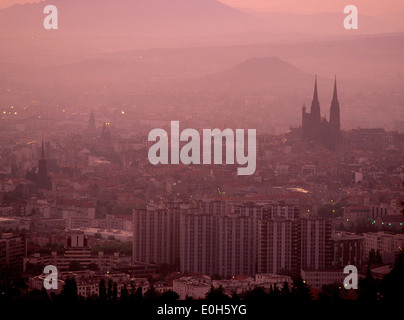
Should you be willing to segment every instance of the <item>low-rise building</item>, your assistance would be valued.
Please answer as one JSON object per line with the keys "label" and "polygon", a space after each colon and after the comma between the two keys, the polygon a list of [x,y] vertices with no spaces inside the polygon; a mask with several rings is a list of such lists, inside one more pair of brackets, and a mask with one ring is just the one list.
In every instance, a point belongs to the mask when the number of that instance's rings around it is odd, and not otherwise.
{"label": "low-rise building", "polygon": [[255,278],[246,276],[237,276],[231,279],[227,280],[212,280],[212,285],[216,288],[221,286],[226,294],[230,296],[234,294],[240,295],[257,287],[260,287],[269,290],[275,287],[282,288],[286,282],[290,288],[293,283],[291,277],[285,275],[281,275],[273,274],[265,273],[267,274],[256,274]]}
{"label": "low-rise building", "polygon": [[185,299],[188,297],[195,299],[200,299],[205,298],[207,293],[210,289],[212,284],[211,278],[209,276],[204,275],[200,276],[188,276],[173,280],[173,289],[179,296],[181,300]]}
{"label": "low-rise building", "polygon": [[153,284],[153,287],[158,293],[163,294],[165,292],[170,291],[174,291],[173,288],[173,286],[171,286],[164,282],[160,281]]}
{"label": "low-rise building", "polygon": [[343,223],[346,225],[351,225],[353,224],[366,222],[371,217],[370,208],[369,206],[350,206],[344,208],[343,217]]}
{"label": "low-rise building", "polygon": [[371,233],[364,233],[364,254],[366,258],[372,249],[381,253],[384,263],[390,263],[394,262],[395,257],[395,253],[403,249],[404,247],[404,234],[396,234],[388,233],[381,231],[379,232]]}
{"label": "low-rise building", "polygon": [[2,217],[0,217],[0,232],[10,232],[19,230],[19,220],[17,219]]}
{"label": "low-rise building", "polygon": [[[37,290],[42,291],[44,288],[44,284],[45,278],[49,275],[43,274],[29,278],[28,284],[29,290]],[[49,296],[53,293],[57,295],[58,295],[62,292],[65,282],[59,276],[58,278],[57,283],[57,288],[47,289],[47,291],[46,291]]]}
{"label": "low-rise building", "polygon": [[320,289],[324,285],[332,284],[336,283],[343,287],[343,282],[346,276],[343,272],[343,268],[339,269],[333,270],[301,270],[301,277],[304,282],[312,288],[316,289]]}
{"label": "low-rise building", "polygon": [[255,277],[255,283],[259,285],[263,285],[267,284],[274,285],[276,284],[278,287],[286,282],[287,282],[290,287],[293,283],[292,279],[290,276],[275,274],[265,273],[263,274],[256,274]]}
{"label": "low-rise building", "polygon": [[95,228],[79,227],[81,228],[72,229],[71,232],[75,231],[84,233],[85,235],[92,236],[98,235],[102,238],[107,239],[112,237],[116,240],[128,242],[126,241],[132,241],[133,239],[133,232],[116,229],[107,229]]}
{"label": "low-rise building", "polygon": [[229,296],[233,296],[231,295],[235,294],[239,295],[247,291],[254,289],[256,286],[255,281],[254,283],[254,278],[250,277],[239,277],[234,279],[226,280],[212,280],[212,285],[216,288],[221,287],[224,289],[224,293],[228,295]]}
{"label": "low-rise building", "polygon": [[[130,290],[131,283],[135,283],[137,288],[141,282],[143,285],[144,283],[142,278],[140,282],[133,278],[131,279],[129,275],[120,273],[97,273],[93,271],[87,270],[86,271],[62,272],[58,272],[58,288],[47,290],[48,296],[53,292],[58,295],[63,291],[63,287],[67,279],[74,279],[77,286],[77,295],[87,299],[95,296],[99,296],[99,288],[101,280],[104,280],[105,286],[108,288],[109,281],[117,284],[117,298],[120,297],[122,288],[126,286],[127,290]],[[33,289],[42,290],[44,287],[44,281],[47,275],[41,274],[42,275],[31,277],[29,279],[29,289]],[[148,281],[143,291],[143,294],[148,288]]]}

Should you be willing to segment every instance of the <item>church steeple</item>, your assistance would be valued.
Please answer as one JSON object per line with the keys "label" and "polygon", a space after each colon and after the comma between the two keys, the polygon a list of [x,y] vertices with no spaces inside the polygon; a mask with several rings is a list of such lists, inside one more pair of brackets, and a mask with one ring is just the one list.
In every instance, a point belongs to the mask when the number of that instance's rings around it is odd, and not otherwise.
{"label": "church steeple", "polygon": [[337,103],[338,103],[337,87],[337,83],[336,76],[335,74],[334,89],[332,102]]}
{"label": "church steeple", "polygon": [[92,109],[91,108],[91,113],[89,118],[88,129],[90,130],[94,130],[96,129],[95,122],[95,117]]}
{"label": "church steeple", "polygon": [[91,111],[90,116],[88,122],[88,127],[86,131],[86,133],[89,137],[93,138],[93,137],[97,136],[97,134],[96,123],[94,113],[92,108]]}
{"label": "church steeple", "polygon": [[317,82],[317,74],[315,77],[315,84],[314,89],[313,98],[311,106],[311,110],[310,112],[312,116],[317,121],[319,122],[320,120],[320,106],[318,97]]}
{"label": "church steeple", "polygon": [[340,109],[337,92],[337,83],[336,76],[335,76],[333,96],[330,109],[330,138],[334,145],[338,143],[340,140]]}
{"label": "church steeple", "polygon": [[337,83],[336,76],[335,76],[333,96],[330,109],[330,123],[331,127],[335,126],[339,131],[340,127],[340,109],[337,92]]}
{"label": "church steeple", "polygon": [[315,75],[315,85],[314,89],[313,100],[316,99],[318,100],[318,96],[317,83],[317,75]]}

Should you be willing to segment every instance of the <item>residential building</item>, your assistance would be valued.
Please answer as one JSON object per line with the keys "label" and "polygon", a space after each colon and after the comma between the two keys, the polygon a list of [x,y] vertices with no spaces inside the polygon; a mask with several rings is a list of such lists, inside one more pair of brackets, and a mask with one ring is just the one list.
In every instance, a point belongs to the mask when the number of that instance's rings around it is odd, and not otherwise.
{"label": "residential building", "polygon": [[23,258],[26,254],[26,238],[24,234],[18,235],[11,233],[2,233],[0,237],[0,270],[2,271],[7,269],[17,271],[23,271]]}
{"label": "residential building", "polygon": [[332,266],[339,266],[354,265],[358,267],[363,264],[364,250],[364,236],[346,232],[339,231],[331,233],[331,238],[333,245],[333,253]]}
{"label": "residential building", "polygon": [[189,297],[196,299],[202,299],[206,297],[206,295],[210,289],[212,284],[211,277],[204,275],[199,276],[188,276],[173,280],[173,290],[178,294],[180,299],[183,300]]}

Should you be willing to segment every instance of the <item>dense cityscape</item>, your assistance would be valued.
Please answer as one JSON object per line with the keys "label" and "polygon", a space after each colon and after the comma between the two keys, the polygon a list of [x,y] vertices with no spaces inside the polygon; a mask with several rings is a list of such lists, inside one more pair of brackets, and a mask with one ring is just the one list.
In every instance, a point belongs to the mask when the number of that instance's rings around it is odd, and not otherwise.
{"label": "dense cityscape", "polygon": [[[332,135],[320,131],[325,120],[321,121],[316,80],[310,115],[317,113],[319,119],[309,126],[311,136],[307,138],[307,114],[304,108],[302,125],[279,135],[257,134],[257,170],[253,176],[238,176],[235,165],[150,165],[147,156],[148,147],[147,132],[153,125],[168,126],[169,121],[156,119],[146,121],[122,118],[135,113],[131,108],[103,113],[104,122],[96,119],[102,111],[96,108],[81,112],[72,112],[66,107],[59,115],[50,116],[35,102],[23,108],[11,106],[3,111],[1,149],[1,289],[2,299],[29,299],[35,296],[50,299],[65,296],[74,281],[76,299],[127,299],[131,296],[155,298],[160,296],[177,299],[204,299],[217,293],[230,298],[247,297],[260,289],[270,295],[282,289],[287,292],[306,287],[308,299],[359,299],[361,291],[343,289],[344,267],[351,264],[357,267],[361,281],[381,281],[402,265],[402,250],[404,242],[402,206],[404,169],[404,134],[379,128],[340,131],[337,86],[335,81],[332,108],[337,108],[338,126]],[[57,266],[60,285],[57,290],[45,291],[43,268],[47,265]],[[379,289],[369,299],[383,299],[383,291]]]}

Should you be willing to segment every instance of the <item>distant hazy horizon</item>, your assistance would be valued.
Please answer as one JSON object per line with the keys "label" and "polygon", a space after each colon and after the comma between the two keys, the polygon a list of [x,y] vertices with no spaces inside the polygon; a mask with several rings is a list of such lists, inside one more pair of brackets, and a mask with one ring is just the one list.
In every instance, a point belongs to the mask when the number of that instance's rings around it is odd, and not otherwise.
{"label": "distant hazy horizon", "polygon": [[[285,12],[301,14],[312,14],[328,12],[341,12],[346,5],[351,4],[348,0],[335,0],[331,2],[326,2],[322,0],[308,0],[303,3],[298,0],[270,1],[265,0],[218,0],[232,7],[265,12]],[[376,0],[358,0],[354,3],[360,10],[361,14],[372,16],[385,16],[391,13],[396,13],[400,11],[404,11],[404,2],[400,0],[390,0],[387,7],[384,2]],[[16,4],[37,3],[45,0],[3,0],[0,4],[0,9],[12,6]]]}
{"label": "distant hazy horizon", "polygon": [[[191,115],[217,125],[238,126],[242,120],[242,125],[278,133],[300,123],[302,104],[310,105],[313,90],[314,74],[318,75],[319,97],[323,114],[327,116],[332,94],[334,74],[337,74],[341,114],[341,125],[344,130],[359,127],[382,127],[389,130],[400,129],[399,121],[404,120],[404,66],[402,59],[404,52],[404,4],[396,0],[383,4],[373,0],[359,0],[354,2],[359,11],[359,30],[346,30],[343,24],[344,18],[343,7],[351,2],[339,0],[332,1],[308,0],[303,4],[297,0],[272,1],[254,0],[47,0],[46,3],[58,6],[59,30],[45,30],[43,24],[45,4],[35,0],[2,0],[0,14],[0,37],[6,39],[0,49],[0,106],[13,106],[23,108],[38,100],[45,105],[81,106],[85,109],[92,105],[108,110],[115,105],[141,105],[148,111],[139,118],[177,119],[178,115]],[[3,8],[13,3],[36,3],[36,4]],[[22,118],[28,113],[21,109],[14,116]],[[15,96],[2,93],[7,92],[20,92]],[[221,111],[224,117],[216,116]]]}

